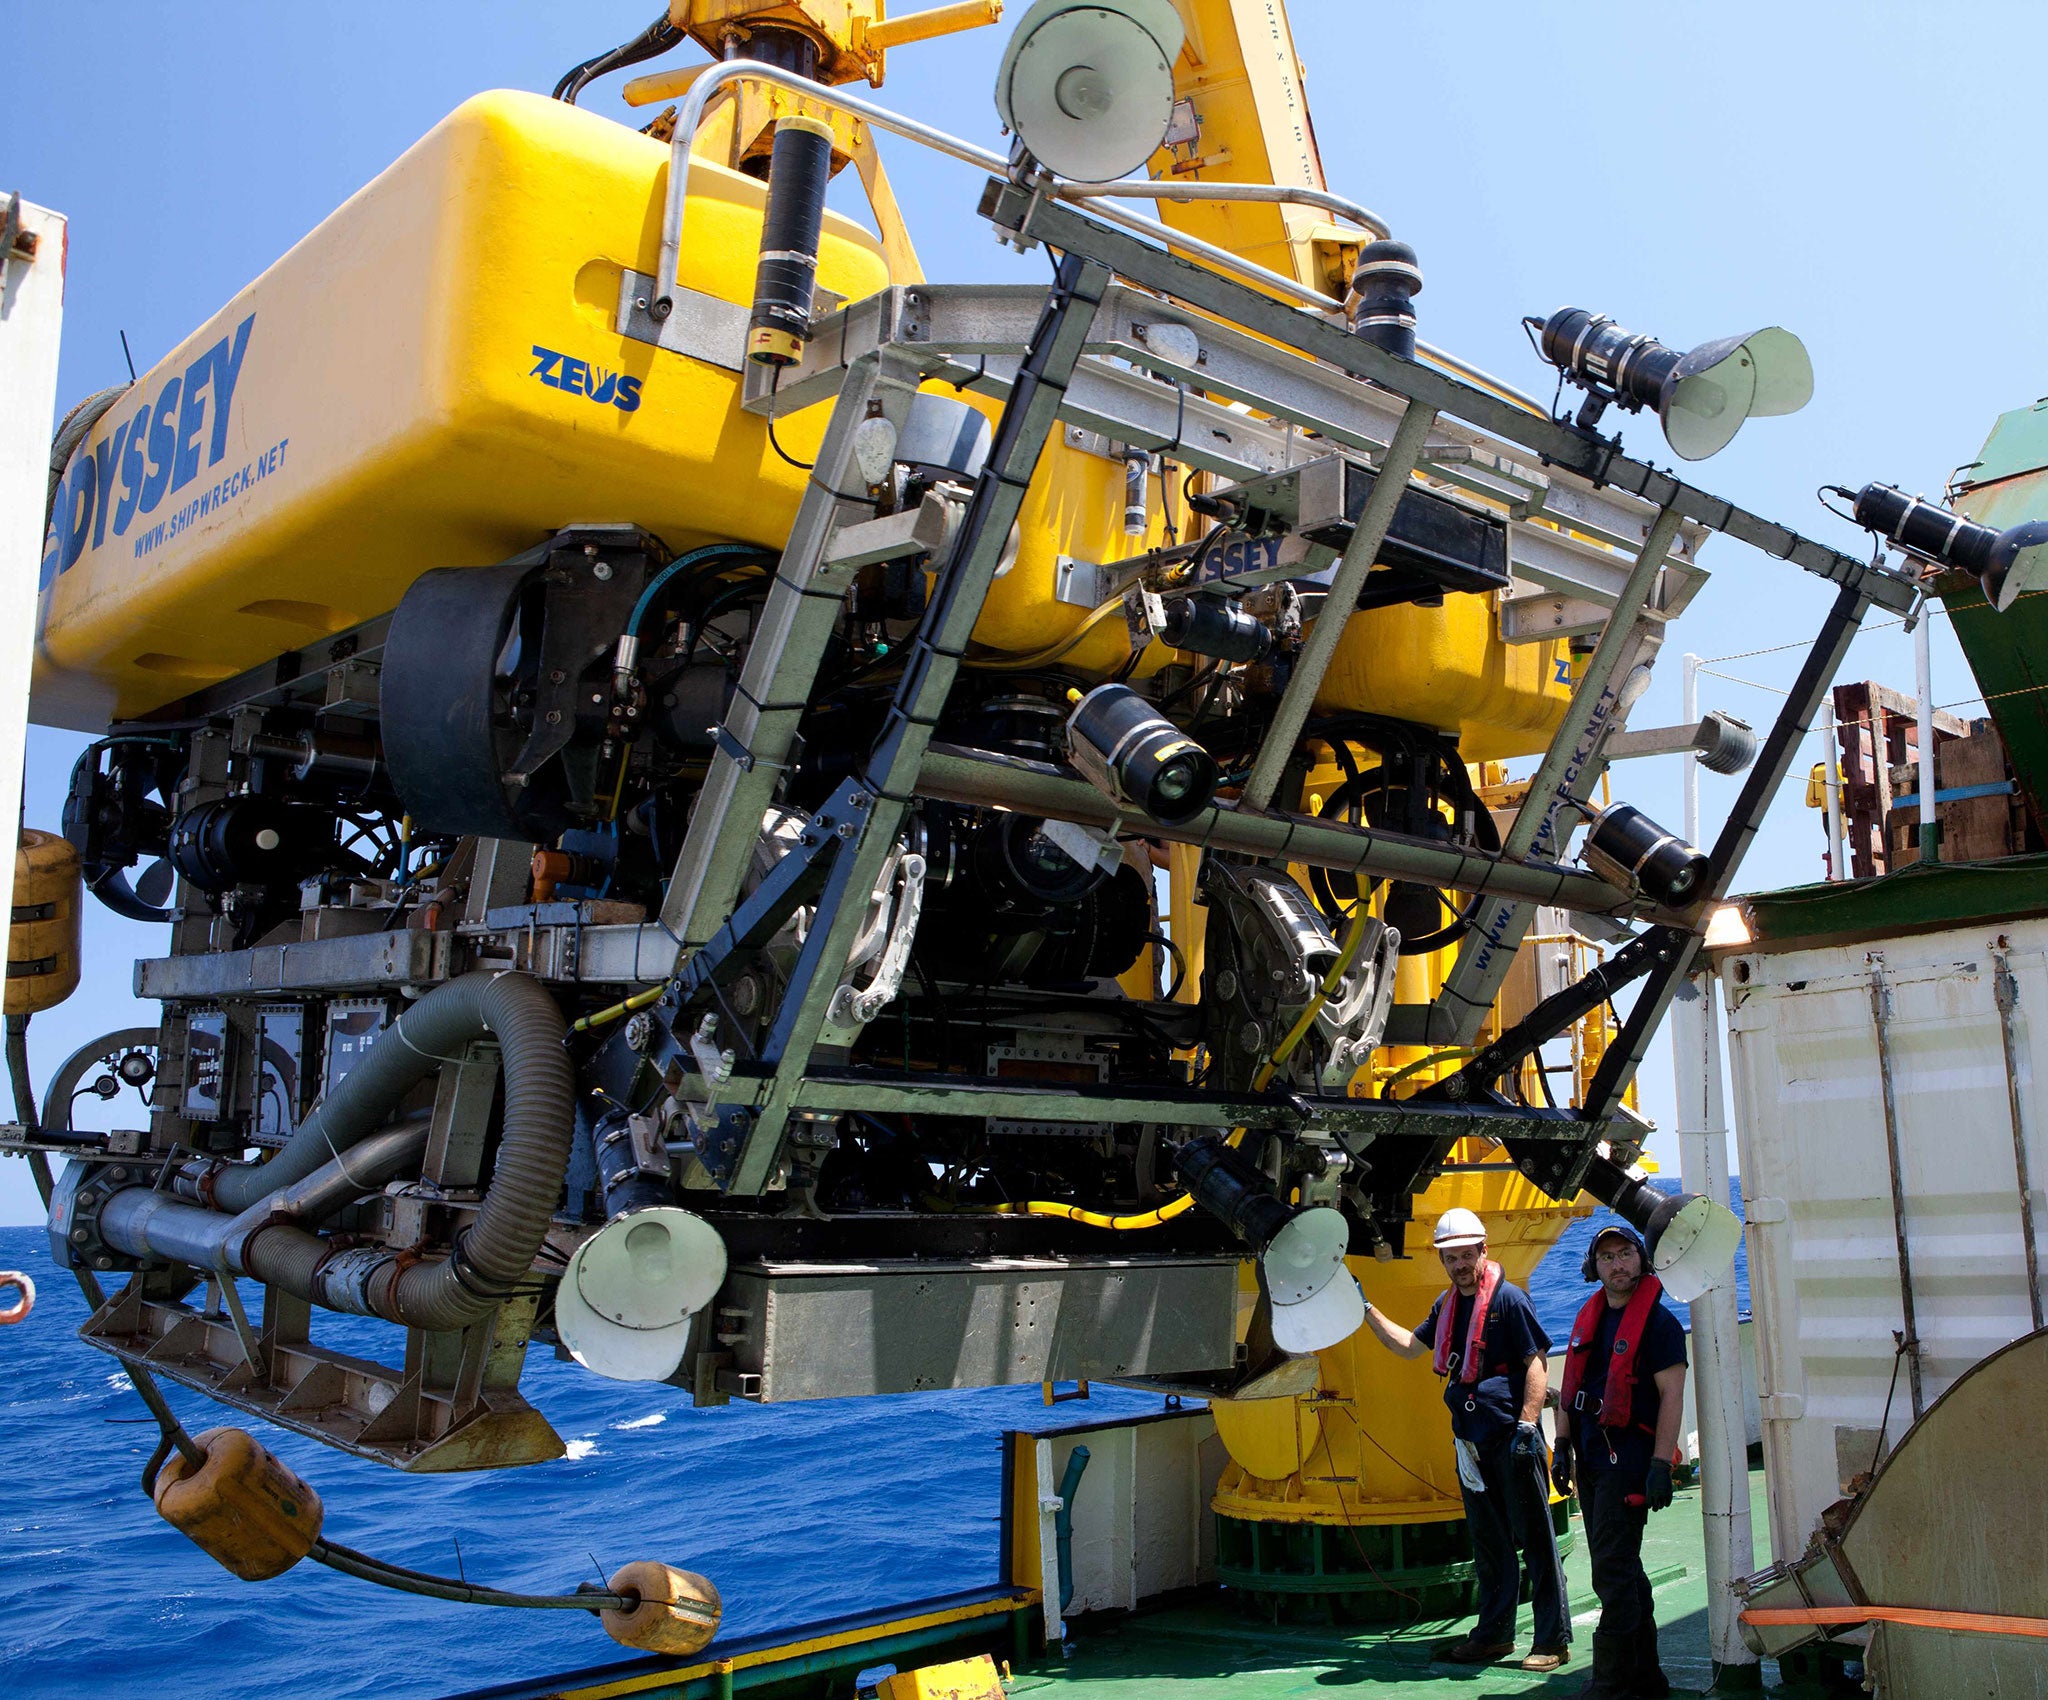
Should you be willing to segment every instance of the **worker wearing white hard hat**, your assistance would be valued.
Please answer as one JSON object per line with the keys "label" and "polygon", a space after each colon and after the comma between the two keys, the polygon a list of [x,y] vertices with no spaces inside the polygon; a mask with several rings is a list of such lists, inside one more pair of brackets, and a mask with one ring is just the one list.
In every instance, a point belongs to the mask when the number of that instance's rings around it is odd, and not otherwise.
{"label": "worker wearing white hard hat", "polygon": [[1419,1327],[1409,1331],[1366,1302],[1366,1325],[1385,1346],[1406,1359],[1432,1352],[1436,1374],[1443,1376],[1479,1592],[1478,1621],[1470,1632],[1437,1654],[1452,1664],[1489,1664],[1512,1655],[1520,1568],[1526,1568],[1534,1613],[1534,1645],[1520,1665],[1530,1671],[1554,1671],[1569,1659],[1570,1632],[1561,1565],[1549,1512],[1549,1458],[1538,1423],[1546,1399],[1549,1341],[1525,1292],[1505,1279],[1498,1263],[1488,1259],[1486,1226],[1474,1212],[1454,1206],[1437,1219],[1431,1243],[1451,1282]]}

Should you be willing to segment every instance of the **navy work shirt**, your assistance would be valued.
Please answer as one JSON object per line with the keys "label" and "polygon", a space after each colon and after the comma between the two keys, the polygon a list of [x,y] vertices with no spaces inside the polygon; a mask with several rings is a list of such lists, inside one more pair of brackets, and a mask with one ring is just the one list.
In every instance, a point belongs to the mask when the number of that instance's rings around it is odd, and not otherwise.
{"label": "navy work shirt", "polygon": [[[1469,1385],[1461,1379],[1461,1353],[1475,1299],[1452,1293],[1450,1374],[1443,1395],[1452,1415],[1453,1433],[1480,1446],[1513,1431],[1520,1418],[1530,1358],[1547,1354],[1551,1344],[1523,1290],[1503,1279],[1493,1295],[1480,1344],[1483,1361],[1479,1380]],[[1414,1334],[1415,1340],[1434,1350],[1445,1307],[1441,1300]]]}
{"label": "navy work shirt", "polygon": [[1582,1470],[1617,1469],[1639,1477],[1646,1474],[1654,1451],[1653,1433],[1662,1403],[1653,1377],[1661,1370],[1688,1363],[1683,1326],[1661,1300],[1648,1313],[1641,1342],[1635,1349],[1634,1381],[1629,1412],[1609,1412],[1605,1407],[1605,1391],[1617,1327],[1625,1309],[1608,1305],[1603,1311],[1590,1347],[1580,1392],[1584,1397],[1584,1410],[1574,1416],[1574,1434]]}

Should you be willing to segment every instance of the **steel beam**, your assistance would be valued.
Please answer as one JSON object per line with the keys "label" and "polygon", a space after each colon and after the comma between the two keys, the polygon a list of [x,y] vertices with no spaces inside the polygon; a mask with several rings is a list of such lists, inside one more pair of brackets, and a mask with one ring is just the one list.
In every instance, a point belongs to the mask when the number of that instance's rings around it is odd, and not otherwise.
{"label": "steel beam", "polygon": [[[1556,858],[1570,829],[1569,821],[1560,830],[1559,813],[1586,794],[1602,767],[1601,743],[1625,716],[1619,700],[1625,667],[1641,644],[1640,626],[1680,520],[1669,508],[1653,523],[1581,676],[1564,719],[1530,782],[1530,788],[1502,847],[1505,856]],[[1460,945],[1459,953],[1431,1014],[1431,1035],[1452,1044],[1469,1044],[1484,1023],[1534,915],[1528,904],[1490,903],[1482,909]]]}
{"label": "steel beam", "polygon": [[739,894],[835,624],[854,570],[827,563],[828,545],[839,527],[873,518],[873,507],[854,467],[853,436],[874,402],[900,430],[919,381],[918,368],[879,350],[850,362],[841,376],[836,405],[767,598],[703,786],[670,875],[660,920],[687,947],[703,943],[729,915]]}
{"label": "steel beam", "polygon": [[[1703,916],[1724,898],[1769,806],[1789,770],[1872,600],[1869,591],[1880,575],[1866,567],[1867,577],[1843,584],[1751,769],[1709,856],[1710,868],[1696,911]],[[1703,943],[1699,933],[1691,933],[1673,960],[1652,971],[1644,982],[1615,1042],[1609,1046],[1586,1092],[1583,1113],[1592,1118],[1609,1114],[1638,1066],[1679,985],[1690,971]]]}
{"label": "steel beam", "polygon": [[860,773],[873,807],[833,860],[811,927],[761,1054],[777,1068],[773,1086],[742,1141],[728,1191],[741,1195],[758,1194],[770,1177],[796,1090],[819,1038],[915,785],[916,778],[1034,472],[1057,424],[1060,401],[1083,351],[1090,322],[1110,279],[1106,268],[1079,256],[1066,256],[1061,265],[967,509],[953,556],[939,573],[917,636],[905,649],[905,667],[886,726]]}

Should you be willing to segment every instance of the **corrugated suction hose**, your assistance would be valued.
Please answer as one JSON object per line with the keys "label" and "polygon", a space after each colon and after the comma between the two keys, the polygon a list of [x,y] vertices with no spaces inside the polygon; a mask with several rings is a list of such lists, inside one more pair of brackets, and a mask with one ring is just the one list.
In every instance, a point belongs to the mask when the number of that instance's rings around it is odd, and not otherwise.
{"label": "corrugated suction hose", "polygon": [[407,1264],[390,1248],[368,1247],[338,1252],[306,1229],[280,1223],[251,1235],[244,1254],[249,1274],[323,1304],[433,1330],[459,1329],[484,1317],[510,1292],[530,1282],[532,1264],[559,1198],[573,1140],[574,1086],[562,1015],[548,992],[525,974],[473,973],[440,988],[410,1007],[307,1117],[292,1138],[267,1164],[230,1166],[188,1178],[218,1207],[237,1212],[310,1174],[381,1126],[410,1090],[481,1037],[497,1039],[504,1081],[502,1138],[480,1211],[449,1259]]}

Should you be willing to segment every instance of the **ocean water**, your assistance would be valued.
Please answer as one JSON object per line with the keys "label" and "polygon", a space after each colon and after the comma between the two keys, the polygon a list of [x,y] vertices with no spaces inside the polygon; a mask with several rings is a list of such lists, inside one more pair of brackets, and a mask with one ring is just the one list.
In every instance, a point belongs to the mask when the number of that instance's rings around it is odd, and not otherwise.
{"label": "ocean water", "polygon": [[[698,1411],[674,1389],[607,1383],[536,1349],[521,1388],[569,1444],[569,1456],[552,1464],[478,1475],[410,1478],[257,1422],[249,1426],[323,1494],[329,1538],[403,1564],[526,1591],[564,1591],[641,1557],[706,1572],[722,1589],[729,1634],[764,1631],[998,1581],[999,1434],[1048,1418],[1037,1387]],[[0,1330],[0,1573],[10,1578],[8,1619],[0,1634],[0,1692],[65,1700],[148,1693],[152,1700],[239,1700],[316,1694],[338,1700],[415,1700],[629,1657],[585,1614],[497,1610],[414,1599],[305,1563],[269,1583],[238,1582],[156,1516],[137,1485],[156,1432],[117,1362],[75,1338],[86,1308],[72,1278],[52,1265],[40,1229],[0,1229],[0,1267],[28,1270],[40,1292],[30,1320]],[[1561,1343],[1585,1291],[1577,1269],[1598,1217],[1573,1225],[1538,1272],[1531,1295],[1548,1332]],[[1060,1406],[1058,1417],[1089,1421],[1160,1409],[1159,1397],[1097,1386],[1089,1402]],[[194,1430],[244,1418],[164,1382],[183,1419]],[[373,1357],[392,1337],[376,1324],[342,1318],[321,1336],[345,1347],[351,1324]]]}

